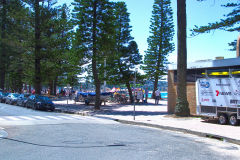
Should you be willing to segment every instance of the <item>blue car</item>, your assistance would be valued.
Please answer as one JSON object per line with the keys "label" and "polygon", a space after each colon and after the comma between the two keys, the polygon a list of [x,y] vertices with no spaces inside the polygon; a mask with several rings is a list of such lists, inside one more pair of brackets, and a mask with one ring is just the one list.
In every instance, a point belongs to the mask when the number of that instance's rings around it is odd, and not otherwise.
{"label": "blue car", "polygon": [[53,103],[48,97],[39,95],[32,95],[27,98],[25,106],[28,108],[31,108],[37,110],[47,110],[54,111],[55,109],[55,107]]}
{"label": "blue car", "polygon": [[6,97],[7,97],[9,93],[0,92],[0,101],[1,103],[5,103],[6,99]]}
{"label": "blue car", "polygon": [[[85,102],[86,105],[88,105],[93,102],[95,102],[96,97],[96,93],[94,92],[87,92],[89,93],[82,92],[78,92],[76,97],[75,100],[77,102]],[[108,92],[104,92],[102,94],[101,92],[100,103],[101,106],[102,102],[106,102],[109,97],[110,97],[112,93]]]}
{"label": "blue car", "polygon": [[21,94],[15,93],[9,93],[6,98],[5,101],[6,105],[7,104],[15,105],[17,102],[18,96]]}
{"label": "blue car", "polygon": [[15,103],[19,106],[23,106],[24,107],[26,103],[27,99],[30,95],[31,94],[25,93],[24,94],[20,94],[17,100],[17,103]]}

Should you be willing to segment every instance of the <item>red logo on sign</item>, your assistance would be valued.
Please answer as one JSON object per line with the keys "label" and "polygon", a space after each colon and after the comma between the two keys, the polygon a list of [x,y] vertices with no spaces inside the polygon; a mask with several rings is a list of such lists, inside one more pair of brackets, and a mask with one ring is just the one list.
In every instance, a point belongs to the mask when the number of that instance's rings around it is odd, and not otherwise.
{"label": "red logo on sign", "polygon": [[225,96],[231,96],[232,94],[232,92],[219,92],[217,89],[216,92],[216,96],[222,95]]}
{"label": "red logo on sign", "polygon": [[209,102],[209,99],[206,99],[202,98],[202,102]]}

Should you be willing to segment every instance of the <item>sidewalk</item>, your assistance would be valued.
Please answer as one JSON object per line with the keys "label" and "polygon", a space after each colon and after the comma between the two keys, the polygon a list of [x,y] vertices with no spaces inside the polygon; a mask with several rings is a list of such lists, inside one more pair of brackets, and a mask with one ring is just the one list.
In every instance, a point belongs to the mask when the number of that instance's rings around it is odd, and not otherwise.
{"label": "sidewalk", "polygon": [[135,120],[133,120],[133,105],[124,105],[107,103],[107,106],[102,106],[100,111],[94,111],[94,106],[86,106],[81,103],[74,104],[74,101],[69,101],[67,106],[67,100],[59,101],[53,101],[56,105],[56,111],[70,113],[107,118],[113,119],[123,123],[135,125],[140,125],[171,130],[176,131],[193,134],[205,137],[210,137],[219,139],[238,144],[240,144],[240,135],[239,137],[240,130],[240,126],[221,125],[217,124],[217,121],[211,120],[212,121],[203,120],[200,118],[192,117],[180,118],[173,115],[167,115],[167,101],[162,100],[159,105],[154,105],[154,100],[150,99],[148,104],[140,104],[142,103],[136,105]]}

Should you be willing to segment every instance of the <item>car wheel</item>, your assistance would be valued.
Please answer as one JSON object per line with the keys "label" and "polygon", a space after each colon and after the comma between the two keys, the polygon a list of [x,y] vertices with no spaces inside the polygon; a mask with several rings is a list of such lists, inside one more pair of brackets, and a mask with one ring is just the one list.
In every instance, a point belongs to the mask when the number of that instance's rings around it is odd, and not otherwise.
{"label": "car wheel", "polygon": [[85,104],[88,105],[89,105],[89,101],[87,100],[85,100]]}
{"label": "car wheel", "polygon": [[235,114],[231,115],[230,114],[229,120],[229,124],[233,126],[234,126],[238,125],[238,121],[239,122],[237,118],[237,115]]}
{"label": "car wheel", "polygon": [[33,107],[34,110],[37,110],[39,108],[37,104],[34,104]]}
{"label": "car wheel", "polygon": [[219,124],[223,125],[227,124],[228,119],[227,121],[227,115],[225,114],[220,114],[218,119],[219,123]]}

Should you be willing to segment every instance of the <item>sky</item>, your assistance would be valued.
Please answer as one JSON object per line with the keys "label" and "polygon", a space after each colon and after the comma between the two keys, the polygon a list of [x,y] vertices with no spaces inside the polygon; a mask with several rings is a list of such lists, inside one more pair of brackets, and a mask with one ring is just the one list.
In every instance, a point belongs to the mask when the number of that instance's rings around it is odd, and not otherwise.
{"label": "sky", "polygon": [[[222,56],[225,58],[236,58],[236,52],[229,51],[230,47],[227,44],[238,38],[239,32],[229,32],[218,30],[208,33],[197,35],[199,36],[191,37],[190,34],[191,34],[190,29],[194,28],[195,25],[199,26],[207,24],[223,18],[223,15],[228,13],[232,11],[220,5],[229,2],[236,2],[236,0],[209,0],[205,2],[197,2],[197,0],[186,0],[187,2],[187,41],[187,62],[193,62],[198,60],[211,59],[215,59],[215,57]],[[130,24],[132,27],[132,33],[131,33],[138,45],[140,53],[144,55],[148,47],[147,40],[150,34],[149,33],[150,19],[152,15],[153,6],[154,0],[110,0],[114,2],[121,1],[126,2],[128,10],[130,14]],[[168,60],[172,63],[176,63],[177,59],[177,4],[177,0],[172,0],[172,5],[174,22],[175,26],[175,34],[173,42],[175,43],[175,51],[169,54]],[[58,0],[59,4],[66,3],[70,5],[73,0]]]}

